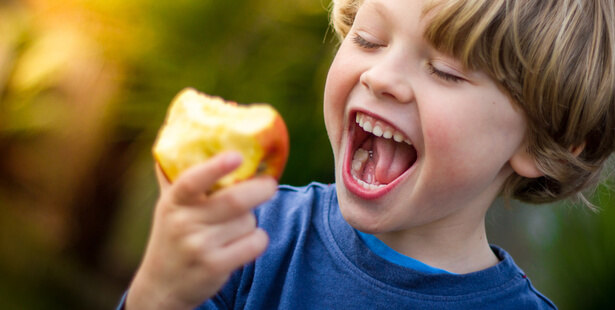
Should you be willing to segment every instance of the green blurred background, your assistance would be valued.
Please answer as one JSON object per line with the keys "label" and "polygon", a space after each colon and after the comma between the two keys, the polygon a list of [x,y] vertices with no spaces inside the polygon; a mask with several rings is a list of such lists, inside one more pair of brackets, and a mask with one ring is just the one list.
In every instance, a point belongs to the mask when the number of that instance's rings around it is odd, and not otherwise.
{"label": "green blurred background", "polygon": [[[302,186],[310,181],[333,182],[332,156],[324,128],[321,105],[324,82],[337,43],[326,18],[329,0],[177,0],[173,1],[119,0],[0,0],[0,309],[112,309],[128,285],[143,252],[157,194],[150,148],[172,97],[186,85],[237,102],[269,102],[279,109],[288,124],[291,137],[291,155],[282,183]],[[612,309],[615,280],[615,198],[608,186],[601,186],[592,201],[603,209],[598,215],[569,204],[537,207],[498,201],[487,217],[490,241],[506,248],[530,277],[537,288],[551,298],[561,309]]]}

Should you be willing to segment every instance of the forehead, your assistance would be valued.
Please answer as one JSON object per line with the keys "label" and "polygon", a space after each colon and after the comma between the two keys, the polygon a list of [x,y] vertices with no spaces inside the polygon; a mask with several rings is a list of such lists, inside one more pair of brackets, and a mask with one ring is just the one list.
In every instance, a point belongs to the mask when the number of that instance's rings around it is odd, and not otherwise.
{"label": "forehead", "polygon": [[[368,11],[371,19],[375,16],[381,18],[386,23],[404,24],[413,26],[420,25],[423,29],[429,23],[435,12],[437,12],[442,5],[450,6],[454,3],[464,2],[463,1],[447,0],[449,1],[427,0],[359,0],[355,2],[357,11],[356,15],[360,15]],[[351,16],[354,19],[358,16]]]}
{"label": "forehead", "polygon": [[364,14],[369,14],[369,18],[376,18],[381,22],[390,24],[403,25],[403,24],[415,26],[422,18],[423,9],[424,3],[428,0],[366,0],[357,2],[358,11],[357,16]]}

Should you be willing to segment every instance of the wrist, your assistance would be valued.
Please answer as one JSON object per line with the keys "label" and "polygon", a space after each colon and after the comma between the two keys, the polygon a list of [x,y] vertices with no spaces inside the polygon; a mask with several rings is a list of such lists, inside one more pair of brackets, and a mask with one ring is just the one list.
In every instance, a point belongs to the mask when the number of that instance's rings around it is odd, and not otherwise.
{"label": "wrist", "polygon": [[119,308],[118,310],[184,310],[182,309],[190,310],[195,308],[177,300],[175,294],[168,292],[164,292],[159,288],[150,284],[150,281],[144,281],[137,275],[133,281],[124,299],[123,308]]}

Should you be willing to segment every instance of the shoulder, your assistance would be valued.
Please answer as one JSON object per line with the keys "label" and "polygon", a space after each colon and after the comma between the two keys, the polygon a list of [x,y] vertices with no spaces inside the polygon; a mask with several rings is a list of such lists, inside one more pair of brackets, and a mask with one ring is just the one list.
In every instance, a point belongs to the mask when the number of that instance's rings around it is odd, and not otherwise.
{"label": "shoulder", "polygon": [[510,273],[515,274],[512,280],[508,283],[509,287],[510,298],[506,298],[511,309],[516,309],[521,306],[524,309],[557,309],[554,303],[536,289],[532,284],[529,276],[519,267],[516,264],[510,255],[504,250],[496,246],[492,246],[492,250],[501,259],[500,267],[507,269]]}
{"label": "shoulder", "polygon": [[300,187],[285,185],[280,185],[277,192],[272,199],[258,207],[255,212],[260,221],[269,218],[296,216],[302,214],[307,215],[311,213],[313,208],[324,205],[331,197],[335,195],[335,186],[315,182],[308,185]]}
{"label": "shoulder", "polygon": [[284,202],[288,203],[295,202],[291,205],[295,205],[299,203],[309,203],[322,197],[335,192],[335,186],[316,182],[313,182],[307,185],[299,187],[288,185],[280,185],[276,194],[270,202],[274,204]]}
{"label": "shoulder", "polygon": [[[271,200],[258,207],[255,211],[259,227],[264,229],[273,237],[271,242],[289,242],[289,238],[294,239],[302,231],[307,230],[314,221],[322,221],[324,217],[320,216],[325,208],[330,207],[330,202],[335,196],[335,186],[318,183],[312,183],[306,186],[298,187],[284,185],[280,186],[277,192]],[[279,236],[285,236],[283,239]]]}

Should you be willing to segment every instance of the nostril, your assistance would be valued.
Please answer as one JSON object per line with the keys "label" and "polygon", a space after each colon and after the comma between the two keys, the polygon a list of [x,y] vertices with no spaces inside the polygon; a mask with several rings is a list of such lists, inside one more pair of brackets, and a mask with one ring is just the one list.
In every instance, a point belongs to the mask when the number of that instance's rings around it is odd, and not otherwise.
{"label": "nostril", "polygon": [[367,81],[367,77],[366,79],[365,74],[362,74],[360,78],[360,82],[362,86],[364,86],[366,89],[371,90],[371,89],[368,82]]}
{"label": "nostril", "polygon": [[388,97],[392,99],[397,99],[397,97],[392,94],[388,92],[382,92],[380,95],[384,97]]}

